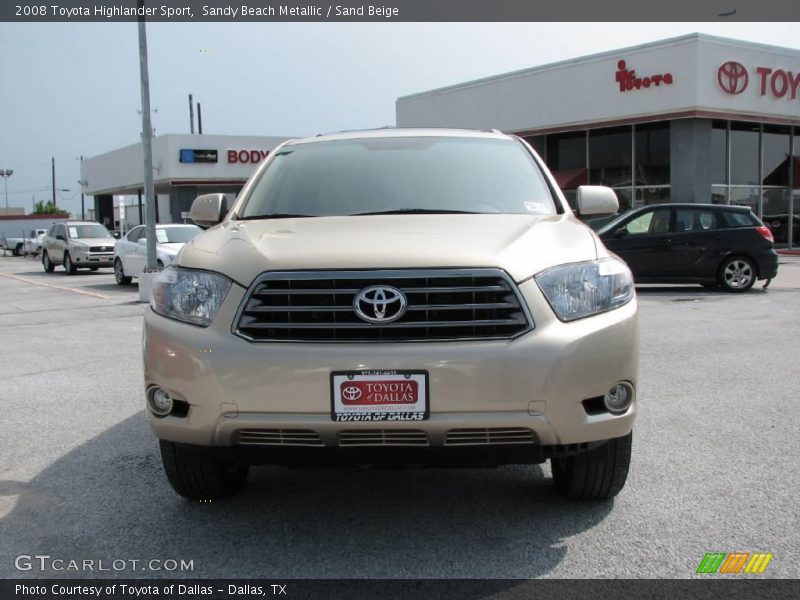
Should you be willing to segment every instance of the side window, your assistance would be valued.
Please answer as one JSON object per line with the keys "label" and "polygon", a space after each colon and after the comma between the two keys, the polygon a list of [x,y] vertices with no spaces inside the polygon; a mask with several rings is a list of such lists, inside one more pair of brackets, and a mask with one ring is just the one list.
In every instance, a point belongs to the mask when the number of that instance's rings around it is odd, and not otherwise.
{"label": "side window", "polygon": [[625,227],[630,235],[653,234],[667,233],[669,228],[670,209],[657,209],[640,215],[627,223]]}
{"label": "side window", "polygon": [[137,242],[138,240],[141,236],[143,229],[144,228],[139,227],[135,227],[128,235],[128,241],[133,242]]}
{"label": "side window", "polygon": [[54,233],[55,236],[62,235],[60,236],[65,237],[65,227],[62,225],[56,225]]}
{"label": "side window", "polygon": [[728,222],[731,227],[751,227],[755,224],[749,213],[729,211],[731,212],[725,212],[725,214]]}
{"label": "side window", "polygon": [[687,209],[678,209],[676,212],[676,218],[673,231],[678,233],[692,231],[703,231],[713,229],[718,229],[721,225],[717,214],[713,211],[709,210]]}

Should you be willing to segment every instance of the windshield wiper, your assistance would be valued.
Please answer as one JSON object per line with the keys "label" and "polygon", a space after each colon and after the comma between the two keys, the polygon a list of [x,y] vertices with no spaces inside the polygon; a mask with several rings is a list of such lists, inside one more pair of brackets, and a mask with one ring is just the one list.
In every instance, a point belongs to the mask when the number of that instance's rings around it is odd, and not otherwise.
{"label": "windshield wiper", "polygon": [[356,213],[349,216],[389,215],[396,214],[480,214],[472,211],[441,209],[409,208],[405,209],[398,209],[379,211],[373,211],[360,213]]}
{"label": "windshield wiper", "polygon": [[281,213],[271,213],[273,214],[253,215],[241,216],[239,220],[255,220],[270,219],[293,218],[308,218],[317,217],[318,215],[301,214]]}

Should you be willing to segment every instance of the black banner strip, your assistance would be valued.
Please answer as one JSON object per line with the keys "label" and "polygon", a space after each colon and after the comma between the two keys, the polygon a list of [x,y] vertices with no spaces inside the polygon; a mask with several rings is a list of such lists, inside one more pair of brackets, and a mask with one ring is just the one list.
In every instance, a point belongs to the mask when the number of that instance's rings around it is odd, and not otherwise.
{"label": "black banner strip", "polygon": [[691,580],[377,580],[305,580],[283,579],[243,580],[116,580],[112,579],[0,580],[0,599],[5,600],[73,600],[140,599],[185,600],[194,599],[217,600],[252,600],[259,598],[302,600],[332,600],[340,598],[351,600],[466,600],[475,599],[510,600],[540,598],[550,600],[620,600],[646,599],[651,600],[717,600],[723,598],[727,600],[794,600],[800,596],[800,580],[770,580],[740,575],[724,577],[714,575]]}
{"label": "black banner strip", "polygon": [[[800,21],[800,3],[796,0],[707,0],[691,3],[632,0],[478,0],[386,0],[369,3],[347,0],[319,1],[299,0],[144,0],[144,15],[146,20],[156,22],[486,22],[567,22],[660,21],[664,22],[697,21],[785,22]],[[10,0],[0,3],[0,22],[131,22],[138,20],[137,0]]]}

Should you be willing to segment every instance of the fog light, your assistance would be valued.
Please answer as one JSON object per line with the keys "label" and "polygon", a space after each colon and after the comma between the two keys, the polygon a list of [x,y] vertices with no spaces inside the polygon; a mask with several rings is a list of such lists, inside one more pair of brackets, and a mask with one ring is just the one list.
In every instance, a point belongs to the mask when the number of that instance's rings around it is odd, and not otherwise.
{"label": "fog light", "polygon": [[628,383],[617,383],[603,396],[604,403],[609,412],[616,414],[624,413],[630,407],[633,397],[633,389]]}
{"label": "fog light", "polygon": [[149,401],[151,411],[157,416],[166,416],[172,411],[173,405],[173,401],[165,389],[157,388],[150,394]]}

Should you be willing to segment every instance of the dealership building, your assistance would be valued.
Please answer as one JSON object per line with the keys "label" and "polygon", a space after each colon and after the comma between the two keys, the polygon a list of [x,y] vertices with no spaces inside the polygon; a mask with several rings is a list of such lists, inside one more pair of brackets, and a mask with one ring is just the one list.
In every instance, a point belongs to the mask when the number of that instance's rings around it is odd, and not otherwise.
{"label": "dealership building", "polygon": [[397,126],[496,129],[525,137],[544,159],[571,201],[579,184],[602,184],[614,188],[623,208],[663,202],[708,202],[746,205],[773,225],[779,245],[789,244],[787,223],[800,220],[800,51],[696,34],[574,59],[401,97],[396,102]]}
{"label": "dealership building", "polygon": [[[697,34],[693,34],[560,62],[402,97],[396,101],[397,126],[495,129],[524,136],[545,160],[570,201],[581,184],[601,184],[614,188],[623,209],[661,202],[708,202],[747,205],[772,227],[778,245],[800,247],[800,235],[788,223],[800,222],[800,51]],[[192,201],[199,194],[211,192],[238,193],[259,161],[286,138],[272,137],[173,134],[154,137],[153,150],[158,222],[184,221]],[[113,195],[140,195],[143,188],[141,143],[85,160],[82,169],[83,193],[95,196],[94,218],[110,226],[119,227],[113,208]],[[126,224],[142,222],[141,200],[126,209]]]}
{"label": "dealership building", "polygon": [[[184,222],[195,196],[215,192],[237,194],[256,167],[273,149],[289,137],[234,136],[189,134],[167,134],[152,138],[154,187],[156,195],[156,220],[160,223]],[[82,192],[95,197],[90,216],[112,229],[123,229],[144,222],[143,145],[139,143],[86,159],[81,166]],[[119,198],[133,196],[122,213],[124,223],[120,222]]]}

